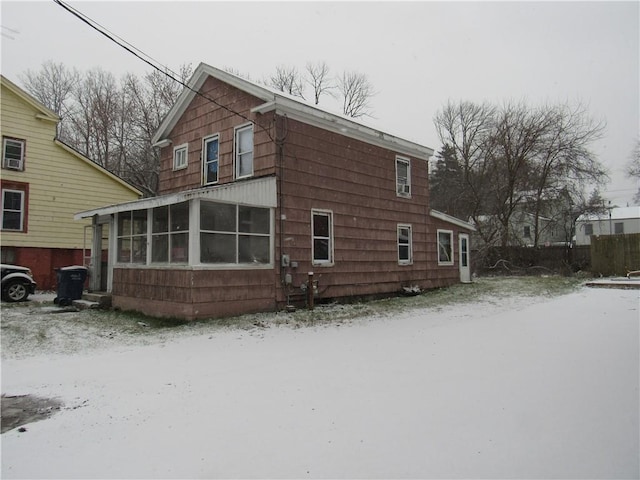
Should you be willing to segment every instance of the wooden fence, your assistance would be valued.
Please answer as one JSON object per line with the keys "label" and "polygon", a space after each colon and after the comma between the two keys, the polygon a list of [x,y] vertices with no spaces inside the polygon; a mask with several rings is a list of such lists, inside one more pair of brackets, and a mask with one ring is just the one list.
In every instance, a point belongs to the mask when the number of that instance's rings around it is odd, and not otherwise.
{"label": "wooden fence", "polygon": [[617,275],[622,276],[626,275],[629,271],[635,271],[640,270],[640,233],[634,234],[626,234],[595,236],[591,236],[591,272],[594,275],[611,276]]}

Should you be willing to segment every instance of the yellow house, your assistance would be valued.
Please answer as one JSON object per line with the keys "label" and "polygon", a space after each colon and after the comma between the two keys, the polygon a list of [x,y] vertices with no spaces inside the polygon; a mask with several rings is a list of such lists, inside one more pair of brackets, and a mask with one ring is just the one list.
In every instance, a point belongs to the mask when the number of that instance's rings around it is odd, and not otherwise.
{"label": "yellow house", "polygon": [[14,263],[32,268],[39,289],[52,289],[55,285],[55,269],[62,266],[83,264],[85,259],[84,250],[92,247],[90,220],[74,221],[74,214],[79,211],[101,206],[131,201],[141,197],[141,192],[56,138],[57,125],[61,118],[15,84],[0,75],[1,85],[0,134],[2,138],[1,195],[1,229],[0,246],[2,263]]}

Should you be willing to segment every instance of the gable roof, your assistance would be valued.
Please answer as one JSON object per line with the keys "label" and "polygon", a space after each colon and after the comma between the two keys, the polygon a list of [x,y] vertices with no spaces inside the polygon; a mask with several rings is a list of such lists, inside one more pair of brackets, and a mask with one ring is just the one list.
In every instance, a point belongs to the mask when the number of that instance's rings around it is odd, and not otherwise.
{"label": "gable roof", "polygon": [[433,149],[393,135],[380,131],[357,122],[351,118],[335,114],[304,102],[297,98],[271,88],[260,85],[201,62],[194,72],[188,83],[188,88],[184,89],[159,127],[152,139],[153,144],[159,146],[165,143],[168,136],[188,106],[209,77],[215,78],[236,88],[264,101],[265,103],[252,109],[252,113],[263,114],[269,112],[274,112],[279,115],[286,114],[289,118],[371,144],[423,159],[428,160],[434,153]]}
{"label": "gable roof", "polygon": [[24,90],[9,80],[4,76],[0,74],[0,82],[2,86],[7,88],[26,103],[39,112],[36,116],[39,119],[58,123],[61,119],[56,113],[51,110]]}
{"label": "gable roof", "polygon": [[[53,122],[57,124],[60,120],[59,116],[21,88],[0,74],[0,84],[8,89],[26,103],[37,111],[36,118],[47,121]],[[143,196],[142,192],[118,176],[112,173],[62,141],[57,137],[53,139],[54,144],[61,148],[74,157],[87,164],[112,180],[122,185],[130,190],[138,196]]]}

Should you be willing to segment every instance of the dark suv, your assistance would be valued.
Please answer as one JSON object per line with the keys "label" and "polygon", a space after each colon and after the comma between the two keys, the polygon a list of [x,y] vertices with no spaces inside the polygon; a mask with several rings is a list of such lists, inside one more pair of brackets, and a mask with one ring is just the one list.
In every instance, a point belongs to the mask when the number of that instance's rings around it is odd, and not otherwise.
{"label": "dark suv", "polygon": [[13,302],[25,301],[29,295],[35,292],[36,284],[33,278],[32,272],[29,268],[20,266],[5,264],[1,264],[1,294],[2,300]]}

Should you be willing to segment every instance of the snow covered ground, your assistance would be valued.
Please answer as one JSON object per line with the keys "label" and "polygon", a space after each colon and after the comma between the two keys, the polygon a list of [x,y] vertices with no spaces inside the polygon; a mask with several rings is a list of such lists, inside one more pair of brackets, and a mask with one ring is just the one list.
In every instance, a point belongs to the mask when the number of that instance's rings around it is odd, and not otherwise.
{"label": "snow covered ground", "polygon": [[[27,432],[12,430],[2,435],[2,478],[639,478],[639,290],[583,289],[560,296],[495,295],[477,300],[319,324],[300,328],[280,322],[258,322],[251,328],[194,328],[178,335],[168,331],[136,341],[118,331],[91,344],[86,328],[80,338],[88,342],[66,350],[42,346],[41,353],[26,341],[24,350],[3,351],[2,392],[10,395],[29,394],[60,399],[66,407],[49,419],[26,425]],[[68,328],[58,313],[49,320]],[[13,308],[3,311],[14,319],[21,311]]]}

